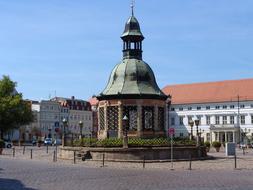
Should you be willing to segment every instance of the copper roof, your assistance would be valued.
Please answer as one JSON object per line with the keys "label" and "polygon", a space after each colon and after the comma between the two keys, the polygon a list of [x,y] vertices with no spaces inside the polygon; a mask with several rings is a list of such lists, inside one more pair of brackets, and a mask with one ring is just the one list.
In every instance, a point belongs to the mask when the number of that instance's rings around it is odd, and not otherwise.
{"label": "copper roof", "polygon": [[168,85],[161,90],[167,95],[172,95],[172,104],[182,104],[203,103],[222,102],[237,101],[237,96],[239,95],[240,102],[241,101],[253,100],[253,78],[249,79],[233,80],[220,81],[216,82],[196,83],[188,84]]}

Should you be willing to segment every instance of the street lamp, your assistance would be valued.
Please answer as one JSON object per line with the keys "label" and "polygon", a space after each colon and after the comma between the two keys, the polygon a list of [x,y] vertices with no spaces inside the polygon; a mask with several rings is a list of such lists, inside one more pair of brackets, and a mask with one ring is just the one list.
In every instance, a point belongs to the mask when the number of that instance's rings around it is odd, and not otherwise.
{"label": "street lamp", "polygon": [[194,121],[192,119],[188,122],[191,128],[190,139],[191,140],[193,140],[193,129]]}
{"label": "street lamp", "polygon": [[123,118],[123,129],[124,133],[123,138],[123,148],[128,148],[128,133],[127,135],[129,128],[128,121],[128,117],[125,115]]}
{"label": "street lamp", "polygon": [[80,139],[82,139],[82,133],[83,125],[83,121],[80,120],[79,123],[80,135]]}
{"label": "street lamp", "polygon": [[68,122],[66,118],[65,118],[62,120],[63,124],[63,131],[62,142],[62,146],[65,146],[66,144],[66,139],[65,135],[67,134],[65,134],[66,130],[65,132],[67,125]]}
{"label": "street lamp", "polygon": [[199,119],[195,119],[196,130],[197,136],[197,146],[199,146],[199,135],[198,128],[200,120]]}

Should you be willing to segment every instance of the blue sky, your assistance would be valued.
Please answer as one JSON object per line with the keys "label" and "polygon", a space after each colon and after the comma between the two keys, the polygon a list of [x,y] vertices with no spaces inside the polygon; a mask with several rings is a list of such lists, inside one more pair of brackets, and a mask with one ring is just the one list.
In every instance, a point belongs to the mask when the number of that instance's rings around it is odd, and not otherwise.
{"label": "blue sky", "polygon": [[[39,100],[46,99],[55,95],[66,97],[74,96],[78,98],[87,99],[94,94],[99,94],[105,87],[110,73],[113,68],[122,58],[122,42],[120,38],[124,28],[125,23],[130,15],[130,0],[108,0],[104,1],[98,0],[10,0],[0,0],[0,75],[8,75],[19,84],[16,90],[23,93],[24,98]],[[253,78],[253,0],[247,0],[136,0],[135,15],[139,21],[145,38],[143,45],[143,58],[152,68],[155,74],[158,85],[162,88],[169,84],[175,84],[249,78]]]}

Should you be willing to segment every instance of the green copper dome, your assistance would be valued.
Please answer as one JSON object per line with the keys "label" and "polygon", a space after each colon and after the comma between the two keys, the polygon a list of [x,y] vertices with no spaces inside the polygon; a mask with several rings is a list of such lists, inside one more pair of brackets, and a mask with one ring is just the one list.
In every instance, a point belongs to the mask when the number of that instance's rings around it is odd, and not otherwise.
{"label": "green copper dome", "polygon": [[122,98],[143,98],[166,99],[167,97],[159,88],[156,82],[154,74],[152,70],[148,64],[141,60],[133,59],[124,59],[123,61],[115,66],[110,76],[109,81],[106,87],[102,93],[99,99],[109,99],[117,97]]}
{"label": "green copper dome", "polygon": [[149,65],[142,60],[142,42],[144,38],[141,32],[139,23],[136,18],[132,15],[128,20],[125,26],[125,29],[121,37],[123,41],[123,59],[120,63],[116,65],[111,73],[108,83],[106,87],[101,94],[97,97],[99,100],[114,99],[159,99],[166,100],[167,96],[162,92],[158,86],[153,72]]}
{"label": "green copper dome", "polygon": [[128,20],[126,24],[125,25],[125,29],[121,37],[124,41],[125,38],[134,37],[132,38],[137,38],[139,40],[143,40],[144,38],[144,37],[141,32],[140,26],[138,20],[133,16],[131,16]]}

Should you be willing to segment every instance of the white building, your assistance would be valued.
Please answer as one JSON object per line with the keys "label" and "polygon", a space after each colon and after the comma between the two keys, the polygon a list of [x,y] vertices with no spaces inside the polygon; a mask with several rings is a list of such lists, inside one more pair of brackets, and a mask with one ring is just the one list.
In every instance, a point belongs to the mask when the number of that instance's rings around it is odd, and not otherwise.
{"label": "white building", "polygon": [[[243,142],[247,143],[251,142],[253,134],[253,79],[245,79],[243,80],[235,80],[192,84],[172,85],[166,86],[163,90],[167,95],[170,94],[172,98],[169,114],[168,116],[169,120],[169,127],[175,128],[176,136],[187,137],[190,135],[191,131],[188,121],[197,117],[200,121],[198,129],[199,133],[205,141],[236,142],[236,143]],[[196,136],[196,127],[194,124],[193,131],[193,135]]]}
{"label": "white building", "polygon": [[59,102],[48,100],[42,100],[40,103],[40,118],[39,125],[40,123],[41,136],[43,137],[56,138],[57,136],[57,132],[56,134],[55,128],[59,127],[59,125],[61,117],[60,118],[61,110],[61,106]]}

